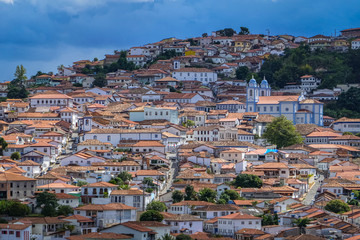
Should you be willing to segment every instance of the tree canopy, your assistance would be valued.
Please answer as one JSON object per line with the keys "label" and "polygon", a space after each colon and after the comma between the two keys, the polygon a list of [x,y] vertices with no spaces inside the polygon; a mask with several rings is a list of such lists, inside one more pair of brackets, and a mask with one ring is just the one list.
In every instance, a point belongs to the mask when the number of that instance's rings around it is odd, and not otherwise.
{"label": "tree canopy", "polygon": [[163,215],[159,212],[154,210],[148,210],[146,211],[140,215],[140,221],[156,221],[160,222],[164,219]]}
{"label": "tree canopy", "polygon": [[330,201],[326,204],[325,209],[326,210],[336,213],[342,213],[347,212],[351,210],[348,204],[340,200],[336,199]]}
{"label": "tree canopy", "polygon": [[163,212],[167,209],[165,204],[163,202],[157,201],[153,201],[147,205],[146,210],[154,210],[159,212]]}
{"label": "tree canopy", "polygon": [[261,179],[258,176],[249,174],[239,174],[235,179],[233,182],[233,185],[238,188],[238,187],[245,188],[259,188],[261,187],[263,183]]}
{"label": "tree canopy", "polygon": [[42,210],[41,209],[41,214],[45,216],[49,216],[52,217],[57,215],[57,213],[56,209],[58,206],[58,204],[57,199],[55,194],[51,193],[45,191],[37,195],[36,199],[37,205],[38,208],[39,206]]}
{"label": "tree canopy", "polygon": [[209,188],[205,188],[201,189],[198,193],[198,200],[200,201],[215,202],[216,196],[217,198],[217,193],[216,191]]}
{"label": "tree canopy", "polygon": [[30,212],[30,208],[26,205],[16,201],[10,200],[4,200],[0,201],[0,214],[5,215],[16,217],[23,217],[29,214]]}
{"label": "tree canopy", "polygon": [[184,200],[196,200],[196,191],[195,191],[193,186],[192,185],[188,185],[185,187],[185,191]]}
{"label": "tree canopy", "polygon": [[21,156],[19,152],[15,152],[11,154],[10,158],[13,160],[20,160],[21,158]]}
{"label": "tree canopy", "polygon": [[217,33],[221,36],[232,37],[235,33],[236,35],[236,31],[234,29],[230,28],[224,28],[226,29],[218,30]]}
{"label": "tree canopy", "polygon": [[268,124],[264,133],[263,136],[266,140],[272,144],[276,144],[277,148],[281,148],[292,145],[302,143],[303,141],[301,135],[297,132],[295,127],[292,122],[282,115],[282,116],[276,118],[269,124]]}
{"label": "tree canopy", "polygon": [[246,35],[250,34],[250,32],[248,28],[246,27],[240,27],[240,30],[239,35]]}
{"label": "tree canopy", "polygon": [[181,191],[177,190],[176,190],[172,192],[172,197],[173,203],[175,203],[183,201],[184,197],[184,195]]}

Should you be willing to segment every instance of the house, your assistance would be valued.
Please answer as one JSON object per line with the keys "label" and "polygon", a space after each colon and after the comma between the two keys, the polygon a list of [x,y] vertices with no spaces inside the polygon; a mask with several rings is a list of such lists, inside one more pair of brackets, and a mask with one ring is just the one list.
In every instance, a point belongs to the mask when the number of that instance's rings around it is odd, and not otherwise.
{"label": "house", "polygon": [[0,199],[7,200],[15,199],[20,200],[22,200],[33,197],[35,190],[36,183],[36,179],[26,177],[19,174],[12,173],[8,172],[0,172]]}
{"label": "house", "polygon": [[107,204],[91,204],[82,206],[75,208],[74,213],[86,217],[95,217],[96,221],[96,225],[101,229],[108,227],[112,225],[126,222],[131,221],[135,221],[136,217],[136,210],[137,208],[125,205],[121,203],[111,203]]}
{"label": "house", "polygon": [[194,80],[199,81],[204,85],[207,85],[212,82],[216,82],[217,80],[217,74],[211,70],[204,68],[179,68],[181,69],[177,69],[173,72],[172,77],[180,81],[190,81]]}
{"label": "house", "polygon": [[202,201],[191,201],[187,200],[176,203],[171,204],[168,210],[169,213],[178,214],[193,214],[194,210],[207,206],[212,205],[216,205],[216,204],[208,202]]}
{"label": "house", "polygon": [[31,178],[33,178],[39,175],[41,171],[41,165],[38,163],[31,160],[25,160],[27,161],[19,162],[16,165],[20,168],[26,171],[25,176]]}
{"label": "house", "polygon": [[149,128],[143,129],[122,129],[115,128],[111,129],[94,129],[89,132],[84,133],[82,141],[89,139],[96,139],[102,142],[108,142],[112,144],[113,146],[117,146],[119,144],[120,140],[135,140],[139,141],[141,140],[150,141],[160,141],[161,139],[161,134],[160,130],[156,129]]}
{"label": "house", "polygon": [[330,126],[330,127],[336,131],[345,132],[350,132],[355,134],[360,132],[360,119],[352,119],[344,117],[333,122]]}
{"label": "house", "polygon": [[313,90],[318,88],[318,87],[321,83],[321,79],[314,77],[316,76],[310,75],[305,75],[301,77],[300,76],[301,82],[301,86],[300,86],[303,91],[308,92],[312,91]]}
{"label": "house", "polygon": [[170,232],[170,226],[159,222],[153,221],[130,221],[116,225],[110,227],[101,231],[101,233],[126,234],[132,236],[131,240],[141,240],[156,239],[160,239],[164,236],[168,234],[169,236]]}
{"label": "house", "polygon": [[219,110],[227,110],[227,111],[232,113],[241,112],[245,112],[246,108],[246,104],[243,103],[238,101],[233,100],[229,100],[227,101],[221,102],[216,104],[216,109]]}
{"label": "house", "polygon": [[127,190],[115,190],[110,193],[111,202],[116,203],[122,203],[126,205],[135,207],[144,210],[144,207],[148,205],[151,201],[151,194],[139,189],[135,188],[131,188]]}
{"label": "house", "polygon": [[176,102],[181,104],[182,103],[192,103],[194,104],[199,101],[203,101],[205,100],[200,94],[196,93],[169,93],[171,94],[167,94],[164,98],[164,101],[169,102]]}
{"label": "house", "polygon": [[156,119],[169,121],[171,123],[175,124],[179,124],[179,122],[178,111],[176,107],[144,107],[144,120],[154,120]]}
{"label": "house", "polygon": [[235,213],[240,211],[240,207],[237,206],[233,204],[218,204],[214,205],[209,205],[197,208],[192,211],[201,218],[207,220],[217,217],[225,216],[231,214]]}
{"label": "house", "polygon": [[62,159],[61,160],[61,166],[69,166],[67,165],[76,166],[90,166],[95,162],[105,162],[105,159],[101,157],[96,156],[86,152],[83,150]]}
{"label": "house", "polygon": [[164,218],[163,223],[169,225],[170,225],[170,232],[173,233],[179,233],[190,234],[198,232],[202,232],[203,228],[203,219],[200,218],[196,216],[187,214],[175,214],[163,212],[160,214],[162,214]]}
{"label": "house", "polygon": [[106,182],[95,182],[97,183],[93,183],[85,185],[81,187],[81,201],[86,204],[91,203],[93,198],[100,198],[109,197],[112,192],[112,191],[116,190],[118,186],[117,185]]}
{"label": "house", "polygon": [[281,198],[277,198],[270,201],[268,203],[275,214],[276,213],[281,213],[289,210],[289,206],[296,203],[300,203],[300,201],[292,198],[287,197],[283,197]]}
{"label": "house", "polygon": [[128,62],[133,62],[135,65],[136,66],[142,67],[146,64],[147,58],[145,55],[128,55],[127,54],[126,59]]}
{"label": "house", "polygon": [[33,107],[47,107],[51,106],[60,107],[67,107],[72,108],[73,106],[73,99],[70,97],[64,94],[57,92],[45,92],[43,93],[37,94],[33,96],[28,98],[30,102],[30,106]]}
{"label": "house", "polygon": [[356,38],[358,39],[354,39],[352,42],[351,40],[351,49],[360,49],[360,38]]}
{"label": "house", "polygon": [[261,230],[261,218],[240,212],[235,213],[224,216],[218,217],[218,234],[224,236],[234,237],[237,231],[242,230],[240,229],[247,228]]}
{"label": "house", "polygon": [[[70,225],[72,225],[75,227],[73,231],[72,232],[77,234],[81,234],[81,237],[84,237],[84,239],[88,239],[85,236],[90,237],[89,234],[93,233],[97,234],[97,228],[94,223],[94,220],[88,217],[80,216],[82,215],[75,215],[77,214],[73,215],[63,218],[63,220],[68,221]],[[120,238],[118,239],[123,239],[119,236],[115,236],[118,237]],[[72,239],[70,236],[68,239]],[[124,239],[128,239],[130,238],[126,238]]]}
{"label": "house", "polygon": [[78,193],[79,193],[80,187],[64,183],[58,182],[51,183],[44,185],[40,186],[36,186],[37,191],[52,191],[55,193],[64,193],[68,194],[73,192]]}
{"label": "house", "polygon": [[0,239],[3,240],[14,240],[18,239],[25,240],[29,240],[32,235],[32,227],[30,224],[18,223],[17,224],[13,223],[8,223],[10,224],[0,224],[0,233],[1,231]]}
{"label": "house", "polygon": [[80,203],[79,198],[80,197],[72,195],[65,193],[55,193],[57,201],[60,207],[61,206],[63,205],[68,206],[72,208],[74,208],[78,207]]}
{"label": "house", "polygon": [[135,172],[141,169],[141,167],[139,163],[135,161],[129,161],[123,160],[125,161],[117,162],[110,161],[102,162],[94,162],[93,161],[92,166],[97,167],[101,167],[105,169],[107,169],[107,171],[114,175],[117,175],[121,173],[126,171],[129,172]]}

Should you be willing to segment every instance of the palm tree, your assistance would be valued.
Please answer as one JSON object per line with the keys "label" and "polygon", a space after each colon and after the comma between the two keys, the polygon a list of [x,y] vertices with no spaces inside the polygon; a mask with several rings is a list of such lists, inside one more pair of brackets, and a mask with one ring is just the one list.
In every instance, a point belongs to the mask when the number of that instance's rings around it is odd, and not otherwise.
{"label": "palm tree", "polygon": [[159,240],[175,240],[175,238],[169,234],[166,234],[164,235],[160,238],[156,239]]}
{"label": "palm tree", "polygon": [[294,222],[300,230],[300,234],[301,234],[305,233],[305,229],[308,224],[310,223],[310,219],[308,218],[298,218],[300,219],[296,219]]}

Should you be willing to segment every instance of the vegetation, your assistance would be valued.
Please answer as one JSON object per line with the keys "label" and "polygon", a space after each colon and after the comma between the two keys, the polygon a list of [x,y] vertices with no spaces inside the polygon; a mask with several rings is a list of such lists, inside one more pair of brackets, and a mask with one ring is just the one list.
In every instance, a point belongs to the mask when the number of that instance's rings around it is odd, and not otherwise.
{"label": "vegetation", "polygon": [[160,222],[164,219],[163,215],[159,212],[154,210],[147,210],[147,211],[141,214],[140,217],[140,221],[156,221]]}
{"label": "vegetation", "polygon": [[57,215],[68,216],[71,214],[73,214],[74,210],[73,208],[67,205],[62,205],[58,207],[57,211]]}
{"label": "vegetation", "polygon": [[242,67],[238,67],[236,70],[236,78],[242,80],[243,80],[247,79],[250,72],[249,68],[245,66],[240,66]]}
{"label": "vegetation", "polygon": [[154,210],[159,212],[163,212],[167,209],[165,204],[163,202],[157,201],[152,201],[152,202],[148,204],[146,210]]}
{"label": "vegetation", "polygon": [[55,194],[51,193],[45,191],[37,195],[36,199],[37,205],[37,207],[39,207],[42,209],[41,212],[42,215],[47,216],[53,217],[57,215],[57,213],[56,209],[58,206],[57,199]]}
{"label": "vegetation", "polygon": [[11,154],[10,158],[13,160],[20,160],[21,158],[21,156],[19,152],[15,152]]}
{"label": "vegetation", "polygon": [[214,203],[217,196],[217,192],[216,191],[209,188],[205,188],[201,189],[198,193],[198,200],[201,201],[212,202]]}
{"label": "vegetation", "polygon": [[107,85],[106,76],[104,73],[99,73],[95,76],[95,80],[93,81],[93,85],[101,88],[106,86]]}
{"label": "vegetation", "polygon": [[276,118],[269,124],[268,124],[263,136],[267,141],[277,146],[277,148],[281,148],[295,144],[298,144],[303,142],[301,135],[297,132],[295,127],[291,121],[287,119],[286,118],[285,116],[281,116]]}
{"label": "vegetation", "polygon": [[224,28],[226,29],[218,30],[217,33],[218,34],[221,36],[232,37],[235,33],[236,35],[236,31],[231,28]]}
{"label": "vegetation", "polygon": [[360,118],[360,105],[358,104],[360,101],[360,89],[358,88],[351,87],[347,92],[344,92],[339,95],[338,100],[339,101],[329,103],[324,106],[324,115],[330,116],[336,118],[346,117],[351,118]]}
{"label": "vegetation", "polygon": [[15,75],[14,73],[15,78],[16,79],[12,80],[8,86],[8,93],[7,98],[13,99],[26,98],[28,97],[28,93],[25,86],[25,80],[27,79],[26,74],[26,69],[22,66],[24,65],[20,65],[16,67]]}
{"label": "vegetation", "polygon": [[172,195],[172,199],[173,203],[175,203],[183,201],[184,197],[184,195],[181,191],[177,190],[176,190],[174,191],[173,191]]}
{"label": "vegetation", "polygon": [[240,195],[237,191],[233,190],[226,190],[220,195],[220,199],[224,199],[226,203],[231,200],[239,200],[241,199]]}
{"label": "vegetation", "polygon": [[192,238],[188,235],[182,233],[176,236],[176,240],[192,240]]}
{"label": "vegetation", "polygon": [[167,233],[168,234],[163,235],[162,237],[157,239],[158,240],[176,240],[174,239],[176,238],[171,235]]}
{"label": "vegetation", "polygon": [[305,233],[305,229],[308,224],[310,223],[310,219],[308,218],[301,218],[297,219],[293,222],[299,227],[300,231],[301,234]]}
{"label": "vegetation", "polygon": [[3,151],[7,148],[8,144],[3,138],[0,138],[0,143],[1,149],[0,150],[0,154],[3,155]]}
{"label": "vegetation", "polygon": [[278,225],[278,216],[276,213],[273,215],[269,214],[265,214],[258,216],[263,218],[261,222],[262,226],[274,225]]}
{"label": "vegetation", "polygon": [[185,193],[184,200],[196,200],[196,191],[195,191],[193,186],[189,185],[187,185],[185,189]]}
{"label": "vegetation", "polygon": [[125,184],[132,179],[132,175],[126,171],[119,173],[115,178],[113,178],[108,182],[117,185],[122,189],[128,188],[126,187],[129,185]]}
{"label": "vegetation", "polygon": [[246,35],[250,34],[250,32],[248,28],[246,27],[240,27],[240,30],[239,35]]}
{"label": "vegetation", "polygon": [[259,177],[255,175],[245,174],[239,174],[235,179],[232,184],[236,187],[247,188],[259,188],[261,187],[263,183],[262,181]]}
{"label": "vegetation", "polygon": [[78,183],[77,181],[76,186],[80,187],[84,186],[88,184],[88,182],[82,180],[78,180]]}
{"label": "vegetation", "polygon": [[185,127],[189,128],[195,126],[195,122],[191,120],[187,120],[185,123],[184,121],[182,125]]}
{"label": "vegetation", "polygon": [[2,215],[6,215],[14,217],[23,217],[29,214],[30,214],[30,208],[26,205],[16,201],[10,200],[3,200],[1,201],[0,202],[0,214]]}
{"label": "vegetation", "polygon": [[336,213],[340,214],[346,212],[347,212],[351,210],[348,204],[340,200],[336,199],[330,201],[326,204],[325,209],[326,210]]}
{"label": "vegetation", "polygon": [[301,76],[308,74],[314,75],[322,80],[321,88],[332,88],[338,84],[351,83],[355,83],[360,77],[360,69],[357,67],[360,63],[360,50],[350,50],[346,53],[324,50],[318,50],[311,52],[309,45],[302,44],[299,48],[291,49],[285,49],[285,54],[282,56],[271,55],[263,64],[259,75],[264,76],[265,75],[270,84],[274,87],[281,88],[285,86],[288,83],[294,82],[299,83]]}

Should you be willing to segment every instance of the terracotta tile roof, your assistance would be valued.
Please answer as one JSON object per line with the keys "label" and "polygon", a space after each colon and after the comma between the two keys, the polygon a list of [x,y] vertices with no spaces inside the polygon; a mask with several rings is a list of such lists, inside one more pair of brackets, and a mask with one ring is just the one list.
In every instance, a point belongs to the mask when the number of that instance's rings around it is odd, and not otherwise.
{"label": "terracotta tile roof", "polygon": [[244,228],[239,230],[235,233],[238,234],[243,234],[258,235],[262,235],[266,234],[266,233],[262,231],[257,229],[248,228]]}
{"label": "terracotta tile roof", "polygon": [[232,201],[236,204],[234,205],[243,206],[252,206],[255,201],[258,203],[263,202],[260,200],[234,200]]}
{"label": "terracotta tile roof", "polygon": [[31,226],[32,225],[26,224],[15,224],[9,223],[11,224],[0,224],[0,229],[4,230],[8,229],[13,230],[23,230]]}
{"label": "terracotta tile roof", "polygon": [[315,131],[311,133],[306,136],[307,137],[338,137],[342,135],[340,134],[328,131],[321,132],[317,131]]}
{"label": "terracotta tile roof", "polygon": [[84,186],[82,187],[116,187],[116,189],[118,185],[113,184],[106,182],[98,182],[94,183],[88,184]]}
{"label": "terracotta tile roof", "polygon": [[142,190],[135,188],[131,188],[133,189],[123,190],[113,190],[111,193],[111,195],[144,195],[142,194],[146,195],[148,195],[150,194],[142,191]]}
{"label": "terracotta tile roof", "polygon": [[69,195],[71,194],[61,193],[55,193],[57,199],[78,199],[78,198],[77,196]]}
{"label": "terracotta tile roof", "polygon": [[174,214],[166,212],[161,212],[161,213],[166,221],[202,221],[204,220],[196,216],[188,214]]}
{"label": "terracotta tile roof", "polygon": [[71,215],[73,216],[69,216],[62,219],[65,220],[72,220],[74,219],[78,221],[76,222],[94,222],[93,220],[87,217],[79,215]]}
{"label": "terracotta tile roof", "polygon": [[182,69],[178,69],[173,72],[213,72],[212,70],[204,68],[180,68]]}
{"label": "terracotta tile roof", "polygon": [[233,204],[216,204],[214,205],[208,205],[201,207],[197,208],[196,211],[237,211],[241,209],[241,208]]}
{"label": "terracotta tile roof", "polygon": [[68,223],[68,221],[63,220],[57,217],[24,217],[13,221],[14,223],[19,222],[25,223],[28,224],[30,223],[34,225],[35,224],[48,224],[50,225],[55,224]]}
{"label": "terracotta tile roof", "polygon": [[132,146],[134,147],[166,147],[159,141],[139,141]]}
{"label": "terracotta tile roof", "polygon": [[136,173],[137,176],[164,176],[165,174],[156,170],[138,170]]}
{"label": "terracotta tile roof", "polygon": [[101,211],[120,210],[135,210],[138,208],[134,207],[128,206],[124,204],[120,203],[111,203],[107,204],[90,204],[75,208],[77,210],[82,210],[89,211],[87,210],[97,211]]}
{"label": "terracotta tile roof", "polygon": [[93,240],[104,239],[112,239],[116,240],[121,239],[129,240],[133,239],[133,235],[129,235],[113,233],[109,232],[93,232],[91,233],[90,233],[82,235],[78,235],[67,237],[68,240],[88,240],[95,239]]}
{"label": "terracotta tile roof", "polygon": [[40,186],[35,187],[38,189],[79,189],[80,187],[64,183],[48,183],[50,184],[47,184]]}
{"label": "terracotta tile roof", "polygon": [[203,201],[185,201],[187,200],[183,201],[176,203],[175,203],[170,206],[204,206],[215,205],[217,204]]}
{"label": "terracotta tile roof", "polygon": [[284,95],[286,96],[260,96],[257,104],[278,104],[282,101],[293,101],[297,102],[299,98],[299,96],[288,96]]}
{"label": "terracotta tile roof", "polygon": [[221,219],[235,219],[233,220],[242,219],[260,219],[258,220],[262,219],[260,217],[256,217],[252,215],[247,214],[240,212],[236,213],[235,213],[220,217],[218,218]]}
{"label": "terracotta tile roof", "polygon": [[118,129],[114,128],[112,129],[94,129],[89,132],[89,133],[94,134],[114,134],[131,133],[158,133],[161,131],[158,129],[147,128],[145,129]]}
{"label": "terracotta tile roof", "polygon": [[36,181],[36,179],[29,178],[21,175],[22,174],[18,174],[7,172],[0,172],[0,182],[4,182],[7,181],[11,182],[12,181]]}
{"label": "terracotta tile roof", "polygon": [[117,162],[108,161],[104,162],[94,162],[93,161],[92,166],[139,166],[141,165],[137,162],[133,161],[127,161]]}
{"label": "terracotta tile roof", "polygon": [[81,146],[85,145],[96,146],[102,145],[102,146],[106,145],[105,146],[107,145],[112,146],[112,144],[107,142],[102,142],[96,139],[88,139],[86,140],[81,142],[77,145]]}

